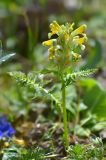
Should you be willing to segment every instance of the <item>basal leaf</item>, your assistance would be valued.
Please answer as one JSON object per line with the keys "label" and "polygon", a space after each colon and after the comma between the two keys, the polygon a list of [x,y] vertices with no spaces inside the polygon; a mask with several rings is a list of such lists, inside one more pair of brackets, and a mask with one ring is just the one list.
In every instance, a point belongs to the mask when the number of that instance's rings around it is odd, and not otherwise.
{"label": "basal leaf", "polygon": [[90,79],[85,79],[87,80],[82,80],[80,83],[84,90],[84,94],[83,96],[84,102],[88,107],[89,111],[92,111],[90,112],[96,114],[96,116],[97,116],[99,120],[106,120],[106,90],[104,90],[101,86],[96,80]]}

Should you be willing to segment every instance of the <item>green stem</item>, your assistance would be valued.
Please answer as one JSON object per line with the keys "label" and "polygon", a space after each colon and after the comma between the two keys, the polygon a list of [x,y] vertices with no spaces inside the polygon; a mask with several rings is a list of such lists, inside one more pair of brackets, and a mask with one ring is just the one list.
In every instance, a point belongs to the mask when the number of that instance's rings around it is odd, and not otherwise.
{"label": "green stem", "polygon": [[[29,57],[29,53],[32,53],[34,43],[33,40],[33,34],[32,33],[30,24],[28,16],[25,10],[24,12],[23,10],[22,14],[24,18],[27,29],[28,37],[28,51],[29,49],[28,55]],[[29,58],[31,58],[30,56]]]}
{"label": "green stem", "polygon": [[67,117],[66,104],[66,93],[65,89],[64,82],[62,82],[62,109],[63,113],[62,111],[63,116],[64,130],[64,135],[65,145],[66,149],[68,149],[69,143],[68,138],[69,140],[68,128]]}

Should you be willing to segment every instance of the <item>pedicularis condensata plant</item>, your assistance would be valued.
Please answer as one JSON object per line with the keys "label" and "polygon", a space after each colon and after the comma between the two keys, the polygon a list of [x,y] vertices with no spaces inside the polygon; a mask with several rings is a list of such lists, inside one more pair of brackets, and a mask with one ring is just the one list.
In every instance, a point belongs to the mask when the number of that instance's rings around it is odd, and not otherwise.
{"label": "pedicularis condensata plant", "polygon": [[[50,24],[50,31],[51,31],[48,35],[49,40],[43,42],[43,45],[49,47],[48,51],[49,53],[49,60],[57,67],[59,78],[61,82],[62,88],[61,86],[62,98],[62,104],[61,102],[63,118],[64,126],[64,136],[66,148],[69,146],[69,140],[68,127],[67,121],[66,102],[66,92],[65,90],[67,82],[68,84],[68,80],[69,78],[69,83],[71,82],[70,79],[74,79],[76,75],[76,73],[75,73],[72,75],[68,74],[68,72],[69,68],[71,72],[71,67],[73,68],[74,63],[80,60],[81,56],[80,52],[85,49],[85,45],[84,44],[87,40],[87,35],[86,37],[85,31],[87,27],[85,24],[74,30],[74,24],[66,23],[66,25],[59,25],[56,21],[52,21],[54,22]],[[56,37],[57,38],[52,38],[52,37]]]}
{"label": "pedicularis condensata plant", "polygon": [[[43,45],[48,47],[49,57],[50,62],[52,67],[52,69],[45,72],[43,72],[43,74],[50,73],[52,73],[51,72],[55,74],[59,80],[61,84],[61,101],[60,101],[48,90],[42,85],[41,81],[39,82],[36,80],[35,75],[31,77],[31,75],[30,74],[26,75],[24,73],[20,72],[11,72],[10,75],[14,77],[20,83],[25,86],[26,85],[34,89],[36,93],[37,95],[39,90],[41,92],[48,96],[60,106],[62,111],[64,126],[64,140],[66,149],[68,148],[69,144],[69,135],[67,118],[66,101],[66,87],[82,77],[85,77],[95,72],[96,71],[95,69],[91,69],[79,71],[75,72],[75,70],[76,62],[80,60],[81,58],[81,51],[85,49],[85,45],[83,44],[87,41],[87,37],[85,33],[86,28],[87,28],[85,24],[74,30],[74,24],[67,23],[64,25],[59,25],[56,21],[52,21],[54,22],[50,24],[50,31],[52,31],[48,34],[49,40],[43,42]],[[38,72],[42,74],[42,71]],[[55,38],[52,37],[57,37]]]}

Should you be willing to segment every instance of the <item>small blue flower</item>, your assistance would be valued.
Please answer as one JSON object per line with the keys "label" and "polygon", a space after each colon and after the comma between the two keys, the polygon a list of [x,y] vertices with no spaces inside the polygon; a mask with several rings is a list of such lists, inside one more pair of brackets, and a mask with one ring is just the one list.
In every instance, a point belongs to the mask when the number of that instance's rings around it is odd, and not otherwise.
{"label": "small blue flower", "polygon": [[8,138],[13,137],[11,136],[15,134],[15,131],[11,124],[7,121],[6,117],[2,116],[0,118],[0,139],[2,139],[4,137]]}

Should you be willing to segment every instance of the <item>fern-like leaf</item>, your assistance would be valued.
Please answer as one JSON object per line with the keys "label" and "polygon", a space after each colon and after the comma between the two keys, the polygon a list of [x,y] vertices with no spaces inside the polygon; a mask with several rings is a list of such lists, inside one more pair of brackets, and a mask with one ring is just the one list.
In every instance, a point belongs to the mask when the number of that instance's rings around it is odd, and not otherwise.
{"label": "fern-like leaf", "polygon": [[65,86],[67,86],[71,84],[77,80],[81,78],[84,78],[96,72],[98,70],[96,69],[87,69],[89,70],[84,70],[77,72],[75,72],[71,74],[67,74],[65,78],[64,77]]}
{"label": "fern-like leaf", "polygon": [[27,75],[21,72],[15,71],[17,72],[9,72],[10,76],[11,76],[16,79],[16,81],[23,85],[23,86],[27,86],[34,89],[36,92],[36,93],[40,92],[43,93],[54,101],[55,101],[56,104],[60,106],[60,103],[57,98],[46,89],[44,88],[38,83],[36,81],[33,77],[30,76],[32,75]]}

